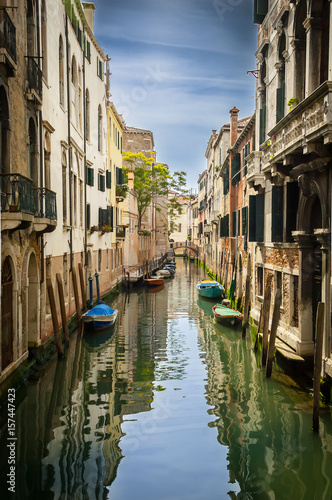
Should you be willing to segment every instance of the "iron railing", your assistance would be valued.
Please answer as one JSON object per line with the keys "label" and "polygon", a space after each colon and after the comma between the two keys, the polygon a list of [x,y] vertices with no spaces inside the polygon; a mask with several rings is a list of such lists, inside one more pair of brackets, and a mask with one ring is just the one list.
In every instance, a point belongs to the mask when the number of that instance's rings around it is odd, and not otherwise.
{"label": "iron railing", "polygon": [[1,212],[22,212],[34,215],[34,198],[32,181],[20,174],[0,174],[1,196]]}
{"label": "iron railing", "polygon": [[34,57],[28,56],[27,57],[27,76],[29,88],[30,90],[34,90],[39,97],[41,100],[42,98],[42,71],[38,64],[37,63]]}
{"label": "iron railing", "polygon": [[6,49],[8,53],[16,64],[16,28],[14,25],[5,9],[0,9],[0,48]]}
{"label": "iron railing", "polygon": [[20,174],[0,174],[1,208],[1,212],[18,212],[30,214],[36,217],[45,217],[53,220],[57,220],[56,193],[46,188],[34,188],[32,180]]}

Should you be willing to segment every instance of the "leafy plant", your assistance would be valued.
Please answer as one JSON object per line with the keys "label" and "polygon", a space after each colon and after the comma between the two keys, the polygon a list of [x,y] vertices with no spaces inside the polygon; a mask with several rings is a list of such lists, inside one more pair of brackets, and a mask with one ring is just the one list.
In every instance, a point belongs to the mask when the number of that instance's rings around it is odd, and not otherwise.
{"label": "leafy plant", "polygon": [[287,104],[289,108],[289,110],[290,112],[293,108],[294,107],[299,103],[299,100],[296,98],[292,98],[294,97],[290,98]]}

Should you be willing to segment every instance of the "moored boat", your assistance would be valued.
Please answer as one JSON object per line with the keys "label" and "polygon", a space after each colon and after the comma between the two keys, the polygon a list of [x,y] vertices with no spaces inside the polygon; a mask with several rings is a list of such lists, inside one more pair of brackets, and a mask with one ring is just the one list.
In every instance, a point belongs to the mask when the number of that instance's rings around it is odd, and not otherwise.
{"label": "moored boat", "polygon": [[118,309],[113,309],[103,302],[104,301],[99,300],[97,305],[82,315],[82,320],[85,327],[90,329],[99,330],[107,328],[113,326],[117,318],[118,313]]}
{"label": "moored boat", "polygon": [[211,298],[216,298],[221,297],[222,293],[223,295],[224,288],[220,283],[214,280],[206,279],[207,280],[202,280],[198,283],[196,287],[199,294],[200,295],[204,297]]}
{"label": "moored boat", "polygon": [[171,277],[172,273],[169,270],[163,269],[161,270],[156,271],[156,275],[159,276],[161,276],[165,278]]}
{"label": "moored boat", "polygon": [[164,278],[160,276],[152,276],[149,278],[144,279],[144,283],[148,285],[149,286],[159,286],[164,284]]}
{"label": "moored boat", "polygon": [[232,326],[237,323],[241,322],[243,318],[243,314],[239,311],[237,311],[225,305],[221,304],[216,304],[212,309],[215,318],[217,322],[228,326]]}

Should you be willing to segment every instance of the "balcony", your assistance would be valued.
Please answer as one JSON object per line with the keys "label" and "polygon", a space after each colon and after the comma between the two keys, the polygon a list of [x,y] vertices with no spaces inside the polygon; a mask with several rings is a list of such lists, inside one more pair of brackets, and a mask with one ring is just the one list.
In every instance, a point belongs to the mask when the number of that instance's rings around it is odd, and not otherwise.
{"label": "balcony", "polygon": [[7,12],[4,7],[0,11],[0,64],[6,68],[8,72],[8,76],[14,76],[16,71],[17,66],[16,53],[16,29]]}
{"label": "balcony", "polygon": [[264,155],[264,172],[276,170],[280,164],[293,166],[295,155],[301,163],[304,155],[317,151],[317,143],[320,142],[319,148],[332,142],[332,114],[331,110],[332,100],[332,82],[327,81],[318,87],[315,91],[302,101],[280,121],[273,129],[269,131],[270,140],[265,143],[263,147]]}
{"label": "balcony", "polygon": [[57,225],[56,200],[56,194],[53,192],[44,188],[39,188],[35,189],[31,180],[20,174],[0,174],[1,198],[1,231],[8,230],[12,231],[20,229],[25,229],[32,225],[34,230],[41,233],[53,231]]}
{"label": "balcony", "polygon": [[122,202],[126,197],[128,189],[128,185],[126,184],[117,184],[116,187],[116,201],[118,202]]}
{"label": "balcony", "polygon": [[42,104],[42,71],[37,62],[37,58],[32,57],[28,56],[27,59],[27,76],[28,84],[27,99],[30,100],[35,101],[39,104]]}
{"label": "balcony", "polygon": [[258,187],[260,184],[263,188],[265,185],[265,179],[264,175],[262,171],[261,163],[262,153],[261,151],[252,151],[247,157],[247,181],[250,187]]}
{"label": "balcony", "polygon": [[125,228],[126,230],[125,226],[121,225],[117,226],[116,227],[116,239],[119,240],[124,240],[125,238],[125,232],[126,234]]}

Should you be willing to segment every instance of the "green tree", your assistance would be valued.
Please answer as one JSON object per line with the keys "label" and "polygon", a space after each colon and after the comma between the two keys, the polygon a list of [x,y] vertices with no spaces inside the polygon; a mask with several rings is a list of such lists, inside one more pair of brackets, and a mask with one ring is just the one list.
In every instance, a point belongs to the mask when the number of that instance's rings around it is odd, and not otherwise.
{"label": "green tree", "polygon": [[[138,227],[141,228],[142,222],[144,215],[153,202],[157,211],[166,216],[164,226],[170,235],[176,228],[175,220],[182,212],[182,205],[179,201],[179,199],[187,196],[186,183],[186,171],[174,172],[172,176],[166,166],[159,163],[155,163],[154,157],[148,157],[141,153],[123,152],[123,161],[133,165],[129,167],[123,167],[123,171],[127,178],[128,171],[134,171],[134,189],[137,195],[138,215]],[[156,154],[153,152],[147,152],[150,154]]]}

